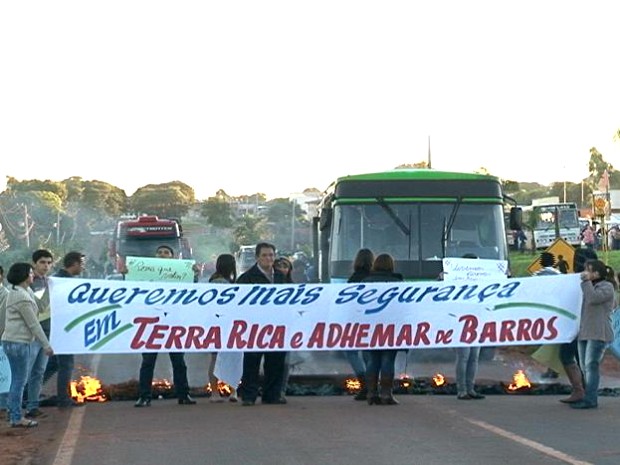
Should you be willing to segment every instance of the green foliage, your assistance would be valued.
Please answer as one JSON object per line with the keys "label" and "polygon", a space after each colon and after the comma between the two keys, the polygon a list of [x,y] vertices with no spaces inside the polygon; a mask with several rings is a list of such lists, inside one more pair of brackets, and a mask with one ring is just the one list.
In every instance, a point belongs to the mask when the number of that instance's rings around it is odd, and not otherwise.
{"label": "green foliage", "polygon": [[154,215],[171,218],[180,218],[186,215],[189,209],[195,202],[195,197],[194,190],[184,183],[177,181],[161,184],[150,184],[140,188],[135,192],[131,198],[131,207],[134,212]]}
{"label": "green foliage", "polygon": [[128,203],[128,198],[124,190],[110,184],[100,181],[87,181],[83,182],[82,187],[81,200],[89,207],[95,209],[102,208],[107,215],[115,218],[127,211]]}
{"label": "green foliage", "polygon": [[220,196],[212,197],[201,203],[201,216],[205,217],[210,225],[216,228],[231,228],[233,225],[233,220],[232,218],[233,214],[231,206],[229,202]]}
{"label": "green foliage", "polygon": [[603,155],[593,146],[590,150],[590,159],[588,165],[588,169],[589,173],[588,180],[589,187],[593,190],[598,190],[598,184],[605,170],[607,170],[610,175],[610,178],[614,178],[611,175],[614,170],[612,165],[608,163],[603,159]]}
{"label": "green foliage", "polygon": [[[292,254],[295,250],[290,250],[292,245],[291,240],[295,238],[295,242],[299,242],[300,217],[303,217],[303,211],[297,203],[285,198],[278,198],[267,202],[266,218],[271,232],[272,240],[278,249],[288,249]],[[295,234],[293,235],[291,228],[295,226]]]}
{"label": "green foliage", "polygon": [[239,220],[232,233],[234,242],[233,250],[235,250],[241,245],[245,245],[254,244],[261,241],[272,241],[272,237],[267,228],[265,218],[260,216],[244,215]]}
{"label": "green foliage", "polygon": [[510,195],[510,194],[514,194],[519,192],[520,191],[520,187],[519,182],[510,180],[503,180],[502,183],[502,187],[504,192]]}
{"label": "green foliage", "polygon": [[30,242],[34,244],[46,244],[49,240],[62,205],[60,198],[52,192],[37,190],[29,191],[18,188],[4,191],[0,196],[0,211],[4,214],[0,217],[7,242],[11,248],[17,248]]}
{"label": "green foliage", "polygon": [[43,181],[37,180],[31,180],[19,181],[12,177],[7,177],[7,191],[12,192],[16,194],[20,192],[24,193],[24,192],[28,193],[36,191],[41,192],[49,192],[55,194],[63,203],[67,198],[67,190],[65,186],[62,182],[58,182],[47,180]]}
{"label": "green foliage", "polygon": [[549,196],[549,187],[541,185],[537,183],[519,183],[520,189],[518,192],[511,192],[509,195],[520,205],[531,205],[532,199],[537,198],[545,197]]}

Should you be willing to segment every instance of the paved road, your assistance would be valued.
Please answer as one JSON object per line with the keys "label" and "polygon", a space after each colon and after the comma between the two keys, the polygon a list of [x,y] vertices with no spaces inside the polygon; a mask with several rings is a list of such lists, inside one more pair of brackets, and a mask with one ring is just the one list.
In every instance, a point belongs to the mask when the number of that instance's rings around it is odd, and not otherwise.
{"label": "paved road", "polygon": [[289,405],[259,405],[248,407],[230,403],[213,404],[202,398],[196,406],[179,406],[172,400],[158,400],[149,408],[135,409],[132,402],[115,402],[91,404],[71,412],[66,433],[58,450],[49,451],[38,464],[45,465],[80,465],[94,463],[102,465],[133,464],[137,465],[170,464],[178,465],[219,464],[293,465],[300,464],[363,465],[442,464],[574,464],[617,464],[620,460],[620,443],[617,438],[620,413],[620,398],[602,397],[599,410],[575,411],[559,403],[556,396],[490,396],[481,401],[460,401],[451,396],[407,396],[399,396],[400,406],[370,406],[346,396],[289,397]]}
{"label": "paved road", "polygon": [[[311,464],[354,465],[379,464],[525,464],[616,464],[620,462],[620,443],[617,439],[617,428],[620,424],[620,398],[601,397],[599,410],[575,411],[559,403],[557,396],[494,395],[482,401],[459,401],[448,395],[402,395],[400,407],[369,406],[346,396],[290,396],[288,405],[244,407],[237,403],[213,404],[203,397],[196,406],[179,406],[172,400],[156,400],[150,408],[136,409],[130,401],[112,401],[53,415],[44,421],[66,421],[67,427],[59,443],[41,451],[40,465],[141,464],[260,464],[278,465]],[[137,378],[140,355],[107,355],[103,356],[80,356],[77,360],[83,374],[95,374],[108,385]],[[478,378],[508,382],[516,369],[525,369],[536,382],[542,369],[524,366],[523,362],[498,354],[495,359],[481,364]],[[295,359],[297,374],[341,373],[349,370],[343,358],[314,353]],[[438,371],[453,376],[454,363],[446,360],[427,363],[400,357],[397,372],[418,376],[430,376]],[[187,356],[191,386],[203,386],[206,382],[207,354],[191,354]],[[161,354],[155,377],[171,379],[171,369],[167,356]],[[606,375],[602,387],[619,387],[620,379]]]}

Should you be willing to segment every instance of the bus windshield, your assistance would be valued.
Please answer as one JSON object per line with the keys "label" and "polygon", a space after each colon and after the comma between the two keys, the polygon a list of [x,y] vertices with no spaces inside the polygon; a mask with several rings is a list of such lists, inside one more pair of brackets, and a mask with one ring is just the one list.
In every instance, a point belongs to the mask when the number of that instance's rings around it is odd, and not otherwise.
{"label": "bus windshield", "polygon": [[552,205],[548,206],[535,207],[534,211],[536,215],[536,229],[552,229],[555,227],[556,215],[556,209],[558,214],[558,223],[560,228],[579,228],[578,212],[576,208],[563,205]]}
{"label": "bus windshield", "polygon": [[361,248],[369,248],[375,253],[390,253],[397,263],[416,261],[440,261],[444,256],[460,257],[468,253],[481,258],[502,260],[506,259],[505,235],[502,206],[498,204],[470,204],[464,203],[455,208],[455,203],[400,203],[378,204],[343,204],[335,206],[330,262],[346,261],[350,264],[357,251]]}

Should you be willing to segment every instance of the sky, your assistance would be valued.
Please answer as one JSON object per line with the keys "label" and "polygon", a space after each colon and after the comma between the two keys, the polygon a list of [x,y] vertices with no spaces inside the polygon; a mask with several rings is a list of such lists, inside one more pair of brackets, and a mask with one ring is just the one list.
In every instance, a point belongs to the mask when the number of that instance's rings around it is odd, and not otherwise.
{"label": "sky", "polygon": [[265,193],[268,198],[289,197],[307,188],[325,189],[339,176],[392,169],[401,164],[427,161],[430,138],[432,168],[470,172],[483,167],[499,178],[548,184],[555,181],[578,182],[586,176],[590,147],[596,147],[607,162],[620,169],[620,143],[612,139],[620,124],[620,74],[617,25],[620,14],[620,1],[543,1],[323,1],[156,1],[111,0],[104,2],[65,1],[0,2],[0,191],[7,178],[61,180],[73,176],[108,182],[131,194],[142,185],[180,180],[194,188],[197,199],[206,199],[221,188],[231,195]]}

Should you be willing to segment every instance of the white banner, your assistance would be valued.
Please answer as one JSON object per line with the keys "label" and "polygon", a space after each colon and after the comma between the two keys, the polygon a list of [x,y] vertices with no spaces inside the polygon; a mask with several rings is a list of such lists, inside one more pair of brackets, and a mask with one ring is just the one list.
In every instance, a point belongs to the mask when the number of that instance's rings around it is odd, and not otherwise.
{"label": "white banner", "polygon": [[374,348],[421,348],[542,344],[569,342],[576,336],[579,325],[581,294],[578,274],[554,276],[450,282],[421,282],[322,284],[233,285],[198,283],[168,283],[50,278],[52,314],[51,342],[56,354],[186,351],[356,350]]}

